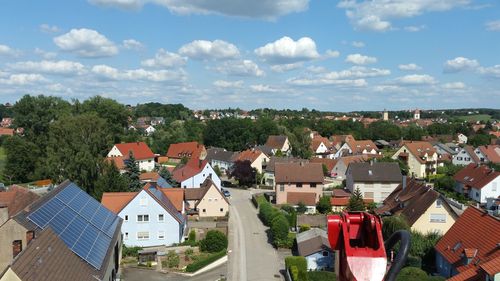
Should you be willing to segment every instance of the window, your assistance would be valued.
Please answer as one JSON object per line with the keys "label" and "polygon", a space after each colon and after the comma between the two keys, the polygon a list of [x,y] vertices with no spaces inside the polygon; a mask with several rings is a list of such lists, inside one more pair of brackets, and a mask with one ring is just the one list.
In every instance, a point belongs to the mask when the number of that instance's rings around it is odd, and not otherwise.
{"label": "window", "polygon": [[206,213],[206,209],[202,209],[202,212],[205,213]]}
{"label": "window", "polygon": [[302,183],[296,183],[296,186],[297,188],[301,188],[302,187]]}
{"label": "window", "polygon": [[441,199],[437,199],[436,202],[436,208],[441,208],[442,207],[442,203]]}
{"label": "window", "polygon": [[147,206],[148,202],[147,198],[144,197],[140,199],[140,206]]}
{"label": "window", "polygon": [[148,160],[148,163],[151,163],[152,161],[153,160]]}
{"label": "window", "polygon": [[497,191],[497,182],[493,182],[495,183],[492,183],[492,191]]}
{"label": "window", "polygon": [[322,253],[323,257],[328,257],[329,255],[328,251],[323,251]]}
{"label": "window", "polygon": [[128,219],[128,215],[125,215],[124,219],[127,223]]}
{"label": "window", "polygon": [[140,240],[148,240],[149,238],[149,232],[137,232],[137,239]]}
{"label": "window", "polygon": [[280,191],[282,191],[283,193],[284,189],[284,184],[280,184]]}
{"label": "window", "polygon": [[159,231],[158,234],[158,239],[163,240],[161,239],[165,239],[165,232],[163,231]]}
{"label": "window", "polygon": [[12,243],[12,248],[13,258],[15,258],[20,252],[21,254],[22,248],[22,240],[14,240]]}
{"label": "window", "polygon": [[310,186],[312,188],[316,188],[317,184],[315,183],[311,183]]}
{"label": "window", "polygon": [[223,212],[223,208],[220,208],[220,212]]}
{"label": "window", "polygon": [[430,222],[445,223],[446,221],[446,215],[444,214],[430,214]]}
{"label": "window", "polygon": [[476,198],[479,198],[479,192],[476,191],[475,194],[476,194]]}
{"label": "window", "polygon": [[364,192],[364,198],[369,198],[373,199],[374,197],[374,193],[372,192]]}
{"label": "window", "polygon": [[125,232],[124,239],[127,240],[128,240],[129,233],[127,232]]}
{"label": "window", "polygon": [[163,222],[164,220],[164,214],[159,214],[158,216],[158,220],[159,222]]}
{"label": "window", "polygon": [[149,215],[137,215],[137,222],[149,222]]}
{"label": "window", "polygon": [[463,158],[461,157],[457,157],[457,160],[461,161]]}

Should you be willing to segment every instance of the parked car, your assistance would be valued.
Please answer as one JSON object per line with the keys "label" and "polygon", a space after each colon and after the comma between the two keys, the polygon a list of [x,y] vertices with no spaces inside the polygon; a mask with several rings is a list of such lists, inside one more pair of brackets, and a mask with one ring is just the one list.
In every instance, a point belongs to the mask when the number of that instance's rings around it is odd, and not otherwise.
{"label": "parked car", "polygon": [[225,197],[230,197],[231,195],[229,191],[225,189],[221,189],[222,192]]}
{"label": "parked car", "polygon": [[236,187],[236,185],[229,181],[222,181],[221,183],[222,187],[228,188],[232,188]]}

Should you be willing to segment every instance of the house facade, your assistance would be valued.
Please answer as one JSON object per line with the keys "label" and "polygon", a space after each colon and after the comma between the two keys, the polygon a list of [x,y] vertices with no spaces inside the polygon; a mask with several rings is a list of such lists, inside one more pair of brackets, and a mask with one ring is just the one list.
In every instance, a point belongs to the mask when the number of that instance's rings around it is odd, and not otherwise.
{"label": "house facade", "polygon": [[185,189],[184,192],[185,200],[189,209],[188,214],[195,214],[201,217],[222,217],[226,216],[229,210],[229,202],[218,187],[214,184],[212,180],[207,179],[200,188],[192,189]]}
{"label": "house facade", "polygon": [[338,159],[331,172],[332,177],[338,179],[345,179],[346,177],[346,172],[348,167],[350,163],[363,162],[367,161],[370,158],[366,155],[355,155],[353,156],[345,156]]}
{"label": "house facade", "polygon": [[475,201],[481,203],[486,203],[488,198],[496,198],[500,196],[500,172],[483,165],[475,164],[470,164],[455,174],[454,178],[455,182],[455,191],[462,194]]}
{"label": "house facade", "polygon": [[184,142],[180,143],[171,144],[168,149],[166,156],[168,157],[170,162],[176,163],[180,163],[183,158],[190,159],[199,159],[204,160],[208,154],[204,145],[197,142]]}
{"label": "house facade", "polygon": [[235,153],[222,148],[208,148],[207,151],[207,155],[205,159],[209,162],[211,166],[215,168],[217,165],[221,171],[225,172],[231,169],[234,163],[232,159],[233,159]]}
{"label": "house facade", "polygon": [[266,166],[270,159],[267,155],[262,152],[262,151],[254,149],[249,149],[251,150],[246,150],[241,152],[236,156],[234,160],[237,161],[250,161],[251,165],[251,167],[256,169],[259,173],[263,173],[263,169]]}
{"label": "house facade", "polygon": [[128,160],[130,152],[132,153],[141,171],[146,171],[148,172],[154,170],[155,166],[155,160],[154,162],[155,155],[147,145],[146,143],[142,142],[137,142],[133,143],[127,143],[117,144],[113,146],[113,147],[107,155],[108,159],[113,158],[118,158],[122,161]]}
{"label": "house facade", "polygon": [[271,148],[272,154],[275,155],[279,151],[284,155],[290,155],[292,149],[289,141],[287,136],[283,135],[270,135],[267,140],[265,144],[265,146]]}
{"label": "house facade", "polygon": [[179,183],[181,188],[199,188],[206,179],[210,178],[219,189],[221,188],[221,181],[209,163],[205,160],[191,159],[186,164],[182,166],[178,166],[172,173],[172,177]]}
{"label": "house facade", "polygon": [[357,189],[359,189],[363,195],[363,198],[372,199],[376,203],[382,202],[402,183],[402,176],[398,163],[393,163],[372,162],[368,163],[352,163],[350,164],[346,173],[346,186],[352,194]]}
{"label": "house facade", "polygon": [[378,153],[378,149],[374,142],[370,140],[351,140],[346,142],[341,146],[341,147],[335,154],[334,158],[339,158],[343,156],[356,155],[377,155]]}
{"label": "house facade", "polygon": [[297,250],[298,254],[306,259],[307,263],[307,270],[321,270],[332,269],[334,264],[335,257],[335,253],[330,247],[330,245],[326,231],[318,228],[313,228],[309,230],[304,232],[298,233],[296,237],[297,245]]}
{"label": "house facade", "polygon": [[436,149],[429,142],[417,141],[410,142],[406,142],[392,157],[392,159],[398,159],[406,163],[409,169],[409,175],[419,178],[424,178],[429,175],[433,175],[437,173],[438,159],[438,155]]}
{"label": "house facade", "polygon": [[334,151],[332,151],[333,147],[332,147],[330,142],[327,138],[319,136],[314,136],[311,141],[311,149],[314,154],[319,158],[333,158],[334,156]]}

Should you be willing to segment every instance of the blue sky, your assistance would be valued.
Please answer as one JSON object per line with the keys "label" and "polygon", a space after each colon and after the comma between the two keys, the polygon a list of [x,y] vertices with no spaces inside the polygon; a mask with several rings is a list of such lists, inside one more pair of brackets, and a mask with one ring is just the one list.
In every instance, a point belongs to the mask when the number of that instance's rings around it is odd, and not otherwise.
{"label": "blue sky", "polygon": [[66,99],[83,99],[96,95],[106,96],[128,104],[156,101],[166,103],[182,103],[193,109],[239,107],[246,109],[266,107],[299,109],[303,107],[336,111],[422,108],[500,107],[500,2],[492,0],[354,0],[329,1],[313,0],[110,0],[36,1],[2,1],[0,12],[0,102],[14,102],[26,93],[61,96]]}

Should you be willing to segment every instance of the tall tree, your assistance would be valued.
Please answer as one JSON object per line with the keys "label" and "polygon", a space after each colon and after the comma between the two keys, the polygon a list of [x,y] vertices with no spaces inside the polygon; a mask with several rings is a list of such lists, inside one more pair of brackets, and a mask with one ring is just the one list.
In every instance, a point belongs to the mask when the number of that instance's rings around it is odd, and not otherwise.
{"label": "tall tree", "polygon": [[106,125],[106,121],[93,114],[81,114],[83,115],[65,117],[51,124],[49,131],[45,172],[50,178],[56,182],[60,182],[65,179],[69,179],[76,182],[90,194],[93,194],[94,185],[98,178],[101,168],[103,159],[112,144],[110,135]]}
{"label": "tall tree", "polygon": [[108,126],[108,130],[112,131],[114,143],[120,143],[120,138],[124,133],[125,129],[128,125],[128,121],[129,113],[125,106],[112,99],[106,98],[99,96],[95,96],[88,99],[83,102],[80,107],[81,113],[85,113],[94,112],[100,117],[106,120]]}
{"label": "tall tree", "polygon": [[347,207],[348,212],[349,211],[364,211],[365,209],[365,207],[363,197],[361,191],[358,189],[360,188],[356,188],[353,193],[349,199]]}
{"label": "tall tree", "polygon": [[168,169],[164,167],[161,167],[159,171],[159,175],[164,179],[172,186],[175,187],[179,186],[179,184],[172,176]]}
{"label": "tall tree", "polygon": [[99,201],[101,201],[102,194],[105,192],[124,192],[128,191],[128,182],[127,178],[120,174],[119,170],[114,163],[110,162],[105,162],[102,166],[102,170],[95,184],[95,187],[92,195]]}
{"label": "tall tree", "polygon": [[251,165],[250,161],[246,160],[244,161],[235,161],[233,169],[230,174],[231,179],[233,177],[237,179],[240,186],[245,186],[249,187],[253,184],[255,183],[256,178],[256,174],[257,172],[255,168],[251,167]]}
{"label": "tall tree", "polygon": [[129,191],[137,191],[141,189],[142,185],[140,181],[140,172],[138,164],[132,152],[129,152],[129,157],[126,161],[126,176],[128,177],[129,187]]}
{"label": "tall tree", "polygon": [[40,150],[38,146],[25,138],[17,136],[13,136],[5,140],[4,145],[6,156],[6,164],[3,173],[3,178],[9,185],[15,182],[22,183],[31,181],[35,179],[34,173],[35,175],[37,164],[40,159]]}
{"label": "tall tree", "polygon": [[331,212],[332,208],[331,205],[330,196],[322,196],[318,202],[316,206],[317,211],[322,214],[326,214],[330,212]]}

